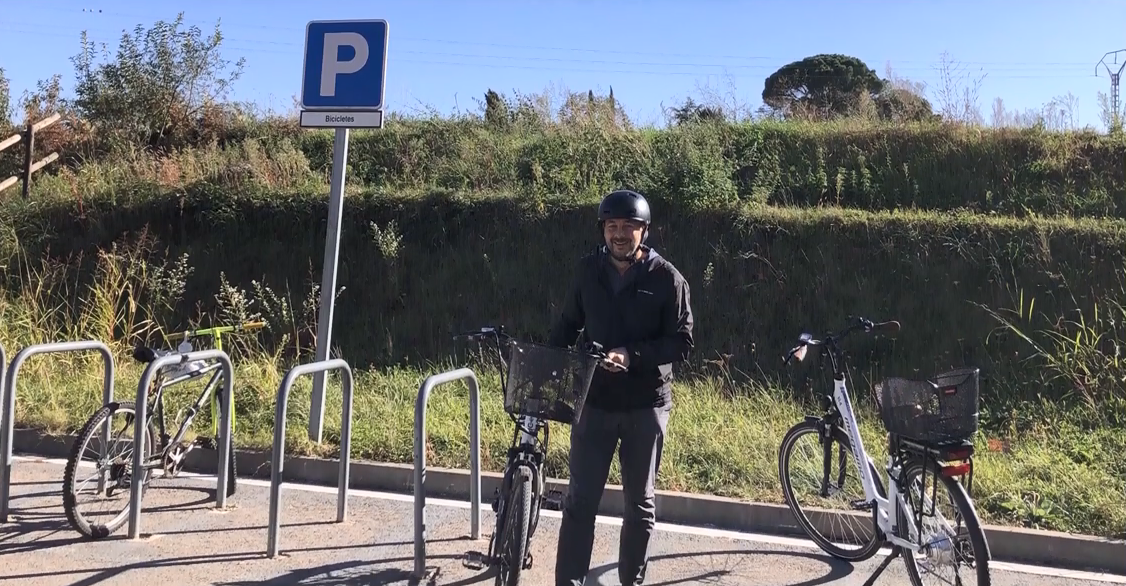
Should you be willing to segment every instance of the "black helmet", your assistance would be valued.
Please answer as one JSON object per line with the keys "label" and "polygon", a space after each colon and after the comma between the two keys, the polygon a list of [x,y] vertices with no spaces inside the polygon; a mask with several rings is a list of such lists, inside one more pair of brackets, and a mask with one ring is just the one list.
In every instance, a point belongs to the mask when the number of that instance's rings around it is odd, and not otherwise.
{"label": "black helmet", "polygon": [[605,220],[614,219],[631,219],[643,222],[647,227],[651,222],[651,216],[650,207],[646,199],[639,193],[629,190],[616,190],[605,196],[598,209],[598,220],[600,227]]}

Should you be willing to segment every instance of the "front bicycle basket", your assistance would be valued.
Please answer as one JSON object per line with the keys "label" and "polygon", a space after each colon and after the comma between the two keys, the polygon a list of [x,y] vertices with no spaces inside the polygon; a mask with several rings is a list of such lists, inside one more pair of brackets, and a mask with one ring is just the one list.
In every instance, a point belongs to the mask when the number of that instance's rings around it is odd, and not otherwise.
{"label": "front bicycle basket", "polygon": [[506,411],[511,414],[531,416],[567,424],[575,424],[581,412],[598,361],[595,357],[565,349],[528,342],[513,342],[509,359],[504,403]]}
{"label": "front bicycle basket", "polygon": [[972,438],[978,429],[979,368],[965,368],[944,373],[935,377],[933,381],[919,381],[900,378],[890,378],[877,385],[876,394],[882,420],[889,433],[930,445],[934,445],[958,442]]}

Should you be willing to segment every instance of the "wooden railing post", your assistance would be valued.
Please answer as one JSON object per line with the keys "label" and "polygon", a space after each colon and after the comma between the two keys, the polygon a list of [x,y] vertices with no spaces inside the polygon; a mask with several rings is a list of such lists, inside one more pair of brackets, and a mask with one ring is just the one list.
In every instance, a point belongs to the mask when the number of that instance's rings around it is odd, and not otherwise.
{"label": "wooden railing post", "polygon": [[32,174],[59,158],[58,152],[53,152],[39,161],[34,161],[34,135],[38,132],[60,120],[62,116],[57,113],[34,124],[28,123],[25,130],[0,141],[0,152],[23,141],[25,142],[25,155],[23,169],[21,175],[14,175],[0,182],[0,193],[22,180],[23,185],[22,192],[24,199],[28,199],[30,195],[30,182]]}
{"label": "wooden railing post", "polygon": [[30,190],[32,167],[34,160],[34,155],[35,129],[33,123],[29,122],[26,127],[25,142],[25,157],[22,182],[22,195],[25,200],[30,198]]}

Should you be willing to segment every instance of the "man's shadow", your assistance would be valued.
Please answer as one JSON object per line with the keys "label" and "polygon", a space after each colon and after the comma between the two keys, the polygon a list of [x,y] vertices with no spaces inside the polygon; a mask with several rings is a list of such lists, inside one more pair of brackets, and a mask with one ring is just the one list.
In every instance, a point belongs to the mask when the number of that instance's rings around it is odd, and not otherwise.
{"label": "man's shadow", "polygon": [[[850,575],[854,569],[853,565],[823,554],[770,550],[755,550],[735,549],[667,554],[650,557],[649,568],[650,574],[654,565],[662,561],[681,560],[708,556],[725,558],[724,566],[708,570],[696,575],[658,582],[645,581],[646,586],[670,586],[684,584],[705,583],[729,586],[741,586],[739,582],[730,581],[739,577],[731,575],[742,567],[749,571],[764,572],[770,570],[762,566],[761,558],[769,556],[785,556],[818,561],[828,566],[828,572],[819,577],[792,583],[787,586],[815,586],[834,582]],[[590,586],[620,586],[617,574],[618,563],[609,563],[591,569],[584,583]],[[751,562],[747,556],[758,556],[760,561]]]}

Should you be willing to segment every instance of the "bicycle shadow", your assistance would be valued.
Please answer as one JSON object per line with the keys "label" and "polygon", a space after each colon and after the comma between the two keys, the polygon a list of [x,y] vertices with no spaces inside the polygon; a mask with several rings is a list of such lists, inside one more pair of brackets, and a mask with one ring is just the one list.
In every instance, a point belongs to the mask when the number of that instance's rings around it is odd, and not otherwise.
{"label": "bicycle shadow", "polygon": [[[60,511],[62,494],[60,490],[33,494],[40,499],[52,496],[58,498],[58,504],[46,505],[34,505],[12,509],[13,523],[0,530],[0,556],[50,549],[89,540],[72,529],[64,513]],[[186,485],[150,487],[149,491],[153,490],[202,493],[202,497],[188,502],[164,505],[142,506],[142,513],[177,513],[204,509],[207,504],[215,501],[216,489]],[[124,538],[123,528],[118,534],[103,538],[104,541]],[[51,538],[65,532],[71,533],[69,537]]]}
{"label": "bicycle shadow", "polygon": [[[404,558],[384,559],[376,562],[341,562],[297,570],[268,580],[252,581],[216,582],[214,586],[423,586],[466,586],[492,581],[496,574],[495,570],[486,570],[473,576],[453,582],[441,582],[441,574],[435,574],[424,580],[414,577],[412,573],[401,568],[371,567],[376,565],[412,562],[413,558]],[[461,560],[463,555],[429,555],[427,560]]]}
{"label": "bicycle shadow", "polygon": [[[374,586],[423,585],[434,586],[439,575],[425,582],[415,578],[410,572],[401,568],[385,567],[390,564],[413,564],[414,557],[396,557],[369,561],[340,562],[296,570],[273,578],[222,582],[213,582],[213,586],[246,586],[253,585],[280,586],[297,585],[304,586],[355,585]],[[36,580],[74,575],[94,574],[73,582],[70,586],[92,586],[108,581],[120,578],[130,571],[160,568],[182,568],[191,566],[259,561],[269,559],[260,551],[197,555],[150,560],[128,564],[115,564],[111,567],[93,568],[12,575],[0,575],[0,581],[15,580],[19,583],[32,583]],[[288,548],[286,555],[297,553],[312,553],[345,549],[362,549],[383,547],[387,544],[354,544],[356,545],[297,548]],[[442,586],[467,586],[492,579],[494,573],[486,571],[466,579],[449,583],[442,582]],[[462,560],[464,555],[428,555],[429,560]],[[432,542],[456,541],[464,538],[436,539]]]}
{"label": "bicycle shadow", "polygon": [[[683,560],[708,556],[721,557],[726,561],[737,559],[735,563],[727,563],[724,568],[716,568],[705,571],[697,575],[654,582],[646,579],[646,586],[669,586],[707,582],[711,584],[737,586],[745,583],[738,580],[751,574],[762,577],[764,566],[761,558],[779,556],[805,559],[820,562],[828,567],[828,572],[819,577],[789,584],[786,586],[815,586],[832,583],[851,575],[855,569],[853,565],[824,554],[775,550],[733,549],[666,554],[651,556],[648,572],[651,576],[654,567],[664,561]],[[618,586],[617,563],[608,563],[590,569],[585,582],[594,586]],[[741,565],[748,571],[737,573]],[[751,561],[753,556],[760,559]],[[725,581],[730,578],[736,581]]]}

